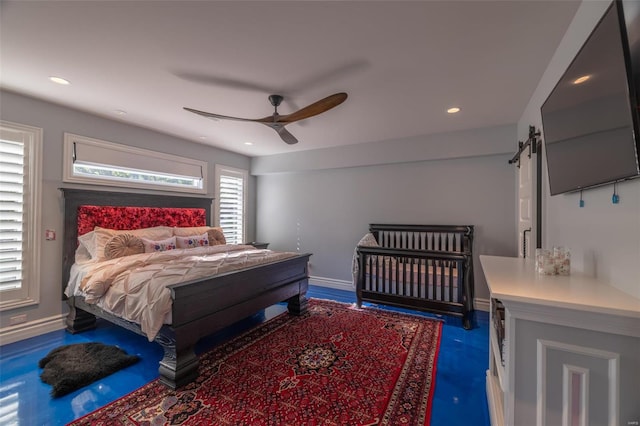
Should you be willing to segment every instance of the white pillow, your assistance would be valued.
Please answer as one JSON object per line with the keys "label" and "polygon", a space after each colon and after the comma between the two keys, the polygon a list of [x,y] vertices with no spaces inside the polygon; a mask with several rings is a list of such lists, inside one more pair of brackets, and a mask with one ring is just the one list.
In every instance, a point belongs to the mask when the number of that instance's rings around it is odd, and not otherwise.
{"label": "white pillow", "polygon": [[76,251],[76,262],[87,260],[94,259],[96,258],[95,235],[95,231],[91,231],[78,237],[78,241],[79,245]]}
{"label": "white pillow", "polygon": [[164,251],[176,249],[176,237],[172,237],[162,240],[152,240],[144,238],[141,238],[144,244],[145,249],[145,253],[161,252]]}
{"label": "white pillow", "polygon": [[200,235],[208,231],[212,227],[208,226],[199,226],[195,227],[173,227],[173,235],[178,237],[189,236]]}
{"label": "white pillow", "polygon": [[208,233],[206,232],[200,235],[186,236],[180,236],[176,237],[177,247],[180,248],[192,248],[204,246],[209,246],[209,242]]}

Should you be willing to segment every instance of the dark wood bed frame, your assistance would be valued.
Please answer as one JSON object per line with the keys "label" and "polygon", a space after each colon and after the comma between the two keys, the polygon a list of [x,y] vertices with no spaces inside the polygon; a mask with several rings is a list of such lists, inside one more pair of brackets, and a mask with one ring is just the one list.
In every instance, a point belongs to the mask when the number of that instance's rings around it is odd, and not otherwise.
{"label": "dark wood bed frame", "polygon": [[[292,258],[221,274],[204,279],[169,286],[172,299],[172,324],[163,326],[155,339],[164,349],[164,356],[159,365],[160,381],[173,389],[193,381],[198,375],[199,361],[194,351],[195,344],[201,338],[216,332],[242,319],[252,315],[278,302],[287,301],[289,313],[300,315],[306,311],[308,302],[305,296],[308,288],[308,272],[307,265],[310,254],[301,254]],[[77,245],[77,217],[78,207],[84,205],[190,208],[201,208],[206,210],[207,222],[211,219],[211,199],[205,198],[96,191],[63,188],[62,192],[64,199],[65,222],[62,287],[63,294],[69,279],[71,266],[74,262]],[[145,336],[138,324],[124,320],[84,301],[82,297],[67,297],[69,312],[66,321],[68,332],[75,333],[94,328],[98,317]]]}
{"label": "dark wood bed frame", "polygon": [[[375,237],[380,247],[358,246],[356,250],[358,258],[358,273],[356,281],[357,303],[360,307],[363,301],[385,304],[423,311],[460,317],[464,328],[468,330],[472,327],[474,288],[473,257],[472,253],[474,229],[472,225],[414,225],[392,224],[370,224],[369,231]],[[396,267],[395,285],[386,285],[382,277],[386,276],[384,262],[376,262],[380,257],[393,260],[403,267]],[[432,282],[441,284],[429,286],[421,281],[419,274],[414,280],[414,274],[405,272],[426,264],[434,266],[429,274]],[[454,270],[456,271],[457,288],[454,292]],[[375,271],[367,275],[366,270]],[[429,287],[434,291],[429,294]]]}

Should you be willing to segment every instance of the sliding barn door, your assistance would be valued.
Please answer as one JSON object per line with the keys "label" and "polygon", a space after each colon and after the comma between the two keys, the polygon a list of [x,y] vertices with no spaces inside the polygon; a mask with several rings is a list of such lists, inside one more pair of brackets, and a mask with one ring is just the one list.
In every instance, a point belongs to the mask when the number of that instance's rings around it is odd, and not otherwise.
{"label": "sliding barn door", "polygon": [[530,158],[525,151],[520,156],[519,168],[517,169],[518,191],[518,257],[532,257],[536,244],[535,238],[536,234],[535,223],[535,202],[536,190],[535,192],[536,179],[535,154],[532,154]]}

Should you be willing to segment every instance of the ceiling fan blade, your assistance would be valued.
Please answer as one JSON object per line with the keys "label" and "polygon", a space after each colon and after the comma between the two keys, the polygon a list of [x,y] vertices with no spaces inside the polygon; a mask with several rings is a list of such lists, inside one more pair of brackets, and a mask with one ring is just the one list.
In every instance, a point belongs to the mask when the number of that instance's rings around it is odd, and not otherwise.
{"label": "ceiling fan blade", "polygon": [[216,114],[198,110],[193,109],[186,107],[182,107],[187,111],[206,117],[212,119],[223,119],[239,121],[261,122],[265,119],[250,119],[234,117]]}
{"label": "ceiling fan blade", "polygon": [[336,93],[309,105],[293,113],[279,117],[280,122],[290,123],[308,118],[325,112],[341,104],[346,100],[348,95],[343,92],[339,93]]}
{"label": "ceiling fan blade", "polygon": [[298,140],[287,130],[285,128],[283,124],[276,122],[269,123],[262,123],[275,130],[280,136],[283,141],[290,145],[298,143]]}
{"label": "ceiling fan blade", "polygon": [[283,141],[290,145],[298,143],[298,140],[288,131],[283,127],[282,127],[278,130],[276,130],[280,136]]}

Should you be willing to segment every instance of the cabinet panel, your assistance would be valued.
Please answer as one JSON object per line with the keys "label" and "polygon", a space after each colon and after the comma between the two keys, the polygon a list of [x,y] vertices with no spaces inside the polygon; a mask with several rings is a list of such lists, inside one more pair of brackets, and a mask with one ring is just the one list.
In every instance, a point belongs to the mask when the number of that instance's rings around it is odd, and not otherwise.
{"label": "cabinet panel", "polygon": [[[530,260],[489,256],[479,256],[491,296],[492,309],[496,298],[504,304],[504,341],[500,347],[501,330],[492,325],[490,332],[490,355],[486,386],[492,424],[513,426],[600,425],[613,426],[638,423],[640,419],[640,402],[637,391],[640,380],[640,300],[635,298],[593,278],[573,273],[570,277],[537,275]],[[500,314],[491,309],[492,319]]]}

